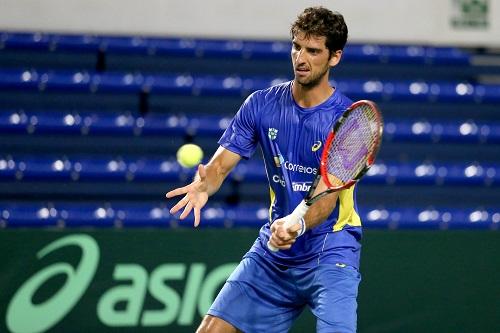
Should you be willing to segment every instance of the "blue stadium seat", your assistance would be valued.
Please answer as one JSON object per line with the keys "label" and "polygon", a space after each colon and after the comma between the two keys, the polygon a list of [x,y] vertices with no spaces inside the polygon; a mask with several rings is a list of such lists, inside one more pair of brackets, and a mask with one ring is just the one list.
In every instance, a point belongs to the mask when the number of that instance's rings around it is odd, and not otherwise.
{"label": "blue stadium seat", "polygon": [[149,76],[145,85],[145,90],[149,91],[153,93],[188,95],[196,94],[196,91],[194,89],[194,79],[191,75],[163,76],[157,75]]}
{"label": "blue stadium seat", "polygon": [[34,113],[25,113],[23,112],[20,114],[29,119],[30,124],[26,128],[27,133],[36,133],[51,134],[58,133],[72,135],[81,135],[82,129],[84,123],[82,118],[80,115],[73,113],[67,113],[63,114],[46,112]]}
{"label": "blue stadium seat", "polygon": [[[6,110],[0,111],[0,130],[11,133],[45,134],[92,135],[148,135],[177,136],[192,135],[218,138],[227,127],[231,119],[227,117],[207,115],[178,115],[150,114],[144,117],[135,116],[128,112],[121,113],[115,112],[100,113],[96,112],[83,112],[69,111],[65,112]],[[498,144],[500,140],[500,123],[490,123],[470,121],[463,122],[437,121],[432,122],[421,120],[413,122],[409,121],[394,121],[386,120],[385,125],[384,139],[393,142],[422,142],[437,143],[435,142]]]}
{"label": "blue stadium seat", "polygon": [[[181,38],[166,38],[131,36],[105,36],[28,33],[14,33],[4,32],[0,34],[5,49],[51,50],[80,51],[95,51],[99,50],[119,54],[162,54],[199,57],[228,57],[248,59],[288,59],[291,45],[290,41],[254,41],[231,39],[225,40]],[[458,48],[448,47],[438,47],[414,45],[401,46],[396,45],[358,44],[349,44],[345,51],[345,60],[353,62],[370,62],[416,64],[442,64],[447,65],[452,64],[465,65],[469,64],[470,55]]]}
{"label": "blue stadium seat", "polygon": [[0,157],[0,179],[3,180],[14,180],[19,177],[17,176],[19,175],[18,168],[15,161],[9,156],[5,157]]}
{"label": "blue stadium seat", "polygon": [[421,185],[474,185],[478,186],[485,185],[498,185],[500,180],[500,167],[491,165],[479,165],[473,164],[467,165],[463,165],[435,163],[414,164],[388,163],[378,162],[369,170],[366,176],[362,181],[365,184],[402,184]]}
{"label": "blue stadium seat", "polygon": [[118,218],[115,213],[115,210],[106,204],[101,205],[81,203],[59,203],[53,206],[58,214],[60,221],[59,223],[67,227],[111,227],[115,226],[115,222]]}
{"label": "blue stadium seat", "polygon": [[145,225],[157,227],[171,227],[172,217],[168,208],[164,206],[159,206],[151,207],[151,205],[135,205],[114,205],[113,207],[117,210],[117,214],[124,227],[141,227]]}
{"label": "blue stadium seat", "polygon": [[157,135],[176,136],[181,137],[186,134],[186,131],[189,131],[190,126],[190,120],[185,116],[169,115],[165,115],[151,114],[145,117],[137,119],[136,122],[138,128],[136,132],[145,135]]}
{"label": "blue stadium seat", "polygon": [[182,180],[187,181],[189,177],[193,173],[183,168],[176,162],[171,160],[149,159],[143,159],[128,163],[128,169],[130,173],[130,178],[139,181],[177,181]]}
{"label": "blue stadium seat", "polygon": [[18,177],[24,180],[43,180],[56,181],[65,180],[67,181],[72,179],[73,166],[71,162],[65,159],[45,159],[42,157],[35,157],[31,158],[27,158],[20,160],[16,163],[18,171],[17,173]]}
{"label": "blue stadium seat", "polygon": [[442,64],[446,65],[455,64],[467,66],[471,65],[471,55],[467,52],[459,48],[453,47],[426,47],[425,49],[426,59],[425,64]]}
{"label": "blue stadium seat", "polygon": [[84,51],[89,52],[95,52],[99,50],[101,42],[101,37],[88,34],[80,35],[55,34],[50,36],[50,49],[54,51],[58,50],[63,51],[67,51],[80,52]]}
{"label": "blue stadium seat", "polygon": [[80,92],[90,92],[92,83],[92,75],[88,73],[82,72],[51,71],[47,71],[40,74],[40,83],[39,88],[40,90],[57,91]]}
{"label": "blue stadium seat", "polygon": [[384,83],[380,81],[376,80],[340,80],[336,81],[332,81],[331,84],[339,88],[339,90],[355,99],[359,96],[365,96],[364,99],[381,99],[384,95]]}
{"label": "blue stadium seat", "polygon": [[211,96],[209,95],[221,96],[234,95],[238,96],[243,95],[243,83],[244,79],[240,77],[205,76],[204,76],[194,78],[194,82],[193,91],[194,94],[206,95]]}
{"label": "blue stadium seat", "polygon": [[498,103],[500,100],[500,85],[477,85],[475,88],[475,96],[477,101],[483,102],[487,102]]}
{"label": "blue stadium seat", "polygon": [[93,113],[95,114],[90,114],[83,117],[83,122],[82,133],[88,135],[132,135],[137,133],[137,118],[129,114],[112,113],[106,114]]}
{"label": "blue stadium seat", "polygon": [[18,33],[4,32],[0,34],[1,45],[3,49],[19,49],[42,50],[48,50],[50,43],[50,35],[45,34],[41,33]]}
{"label": "blue stadium seat", "polygon": [[362,214],[363,224],[366,228],[413,229],[461,229],[465,228],[476,229],[490,229],[497,230],[500,222],[500,207],[492,207],[488,208],[480,207],[475,209],[440,208],[432,207],[427,208],[403,207],[378,207],[363,209]]}
{"label": "blue stadium seat", "polygon": [[344,51],[344,61],[360,62],[387,63],[422,64],[423,65],[442,64],[447,65],[453,64],[466,65],[470,64],[470,55],[460,49],[451,47],[433,47],[413,45],[403,46],[383,45],[369,44],[363,45],[349,44]]}
{"label": "blue stadium seat", "polygon": [[[22,157],[5,157],[0,160],[0,179],[14,179],[46,180],[103,181],[177,181],[186,182],[193,174],[194,170],[181,168],[175,161],[149,158],[131,159],[109,158],[89,156],[60,158],[39,156],[35,157],[26,156]],[[362,179],[363,184],[439,185],[496,186],[500,184],[500,166],[489,164],[454,164],[432,163],[417,164],[413,163],[385,163],[381,160],[369,170],[366,177]],[[260,162],[247,162],[243,161],[230,173],[230,178],[236,181],[255,182],[266,182],[267,178]]]}
{"label": "blue stadium seat", "polygon": [[32,70],[0,70],[0,89],[6,89],[18,90],[16,89],[25,90],[37,90],[39,86],[40,80],[40,75],[36,71]]}
{"label": "blue stadium seat", "polygon": [[[174,216],[169,213],[169,209],[165,204],[112,203],[100,204],[78,203],[71,203],[65,202],[54,204],[0,202],[0,226],[7,227],[54,227],[58,226],[77,227],[179,227],[192,228],[193,218],[191,216],[184,220],[178,220],[179,213]],[[414,207],[366,207],[360,212],[363,223],[366,228],[403,229],[407,228],[436,229],[461,229],[465,228],[492,229],[497,230],[500,222],[500,207],[482,207],[466,209],[439,207],[418,208]],[[259,227],[268,220],[268,207],[250,204],[241,206],[209,205],[202,210],[202,222],[201,227]]]}
{"label": "blue stadium seat", "polygon": [[74,178],[83,181],[87,180],[98,181],[124,181],[127,179],[128,169],[128,163],[120,159],[88,158],[83,158],[77,160],[75,159],[73,163],[75,172]]}
{"label": "blue stadium seat", "polygon": [[370,99],[379,100],[410,101],[422,102],[427,101],[438,102],[463,102],[472,103],[484,101],[485,102],[498,102],[500,95],[500,85],[474,85],[469,83],[463,82],[452,83],[448,82],[398,81],[362,80],[341,80],[332,82],[333,85],[337,85],[344,93],[356,99],[366,98]]}
{"label": "blue stadium seat", "polygon": [[247,46],[247,55],[252,54],[249,52],[253,47],[248,47],[250,43],[246,43],[238,40],[208,40],[202,40],[190,41],[194,42],[196,51],[196,56],[201,57],[229,57],[238,58],[242,56],[243,48],[245,46]]}
{"label": "blue stadium seat", "polygon": [[130,54],[147,54],[151,51],[151,46],[148,40],[144,38],[136,36],[137,37],[120,37],[101,37],[99,45],[101,50],[115,53]]}
{"label": "blue stadium seat", "polygon": [[[282,77],[269,78],[263,77],[196,75],[185,74],[181,75],[146,75],[127,73],[108,73],[101,74],[78,72],[35,71],[13,70],[0,70],[0,88],[29,91],[36,90],[49,90],[94,92],[137,93],[144,91],[154,94],[168,94],[202,96],[245,96],[255,90],[264,88],[274,84],[288,80]],[[337,86],[346,94],[355,99],[367,98],[376,100],[452,102],[457,103],[496,102],[500,101],[500,85],[476,85],[465,82],[430,82],[361,80],[346,80],[332,81],[332,84]]]}
{"label": "blue stadium seat", "polygon": [[4,133],[26,133],[29,123],[30,125],[30,120],[28,116],[21,110],[5,110],[0,113],[0,131]]}
{"label": "blue stadium seat", "polygon": [[0,202],[0,226],[7,227],[54,227],[58,226],[60,221],[58,212],[54,207],[47,205],[35,203],[10,203]]}
{"label": "blue stadium seat", "polygon": [[253,162],[244,163],[246,162],[240,162],[230,174],[231,178],[237,181],[260,182],[267,182],[267,179],[265,171],[262,167],[262,164]]}
{"label": "blue stadium seat", "polygon": [[195,40],[194,39],[186,38],[176,39],[178,38],[150,38],[149,43],[150,47],[149,52],[151,54],[166,55],[170,55],[186,57],[195,57],[201,55],[199,49]]}
{"label": "blue stadium seat", "polygon": [[404,121],[398,122],[387,121],[385,124],[384,138],[389,141],[404,142],[445,142],[468,143],[496,143],[500,142],[500,124],[492,123],[486,123],[470,121],[462,122],[451,122],[447,121],[439,122],[433,121],[432,123],[427,121],[405,122]]}
{"label": "blue stadium seat", "polygon": [[141,74],[123,73],[108,73],[102,74],[93,74],[92,77],[93,84],[92,89],[96,92],[106,92],[129,93],[137,93],[141,91],[145,82],[145,78]]}

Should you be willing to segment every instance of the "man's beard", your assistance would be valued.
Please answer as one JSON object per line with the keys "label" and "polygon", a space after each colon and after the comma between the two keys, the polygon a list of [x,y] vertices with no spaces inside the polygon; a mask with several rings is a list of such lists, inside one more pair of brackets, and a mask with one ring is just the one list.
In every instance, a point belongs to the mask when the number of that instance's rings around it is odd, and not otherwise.
{"label": "man's beard", "polygon": [[301,80],[296,77],[298,76],[295,76],[295,81],[305,88],[310,89],[315,87],[320,83],[324,76],[328,74],[329,66],[330,65],[326,65],[323,70],[319,73],[305,80]]}

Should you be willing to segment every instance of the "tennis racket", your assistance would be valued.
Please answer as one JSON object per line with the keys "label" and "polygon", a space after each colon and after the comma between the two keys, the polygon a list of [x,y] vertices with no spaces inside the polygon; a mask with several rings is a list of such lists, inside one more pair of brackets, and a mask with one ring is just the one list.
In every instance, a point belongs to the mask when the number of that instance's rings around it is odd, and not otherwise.
{"label": "tennis racket", "polygon": [[[349,188],[359,181],[373,164],[380,146],[383,132],[383,121],[381,113],[374,102],[366,100],[361,100],[352,104],[335,123],[324,144],[321,161],[313,183],[304,199],[285,220],[283,227],[287,229],[294,224],[300,222],[312,204],[328,194]],[[318,194],[314,195],[321,178],[328,189]],[[279,250],[268,242],[267,247],[274,252]]]}

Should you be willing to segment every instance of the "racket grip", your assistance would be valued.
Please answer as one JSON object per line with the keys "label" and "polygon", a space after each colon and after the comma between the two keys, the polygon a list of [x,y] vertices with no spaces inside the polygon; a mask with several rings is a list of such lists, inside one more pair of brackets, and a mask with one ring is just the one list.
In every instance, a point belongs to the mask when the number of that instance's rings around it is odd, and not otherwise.
{"label": "racket grip", "polygon": [[[291,226],[297,223],[301,223],[301,221],[307,212],[309,208],[309,207],[303,199],[300,204],[296,207],[292,213],[288,215],[284,218],[285,221],[283,225],[283,228],[287,229]],[[277,252],[279,249],[271,245],[270,241],[268,241],[267,244],[268,249],[273,252]],[[304,232],[305,232],[306,228],[305,222],[302,222],[302,229],[297,237],[301,236]]]}

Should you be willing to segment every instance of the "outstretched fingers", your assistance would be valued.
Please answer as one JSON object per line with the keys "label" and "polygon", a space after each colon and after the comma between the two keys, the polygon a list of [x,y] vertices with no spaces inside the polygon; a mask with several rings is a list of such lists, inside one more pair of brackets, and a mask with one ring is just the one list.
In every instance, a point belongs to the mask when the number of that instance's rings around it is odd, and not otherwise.
{"label": "outstretched fingers", "polygon": [[181,219],[181,220],[186,218],[189,214],[191,211],[193,207],[193,204],[189,201],[185,207],[182,213],[179,218]]}
{"label": "outstretched fingers", "polygon": [[177,213],[178,211],[189,203],[189,198],[187,194],[183,199],[182,199],[175,205],[170,209],[170,213],[173,214]]}
{"label": "outstretched fingers", "polygon": [[186,186],[179,188],[173,190],[166,193],[166,198],[171,198],[175,196],[186,194],[189,190],[189,185],[186,185]]}
{"label": "outstretched fingers", "polygon": [[183,206],[185,208],[179,218],[179,219],[183,220],[192,212],[190,211],[194,211],[194,226],[196,227],[200,224],[201,218],[201,207],[198,205],[189,200],[187,196],[183,199],[169,211],[173,214],[174,214],[179,211]]}
{"label": "outstretched fingers", "polygon": [[201,208],[204,206],[208,199],[206,179],[207,176],[205,166],[201,163],[198,167],[197,176],[191,184],[178,188],[166,193],[166,198],[170,198],[181,195],[185,196],[176,203],[170,210],[170,214],[175,214],[184,208],[179,218],[182,220],[186,218],[193,210],[195,219],[194,224],[195,227],[199,225],[201,220]]}
{"label": "outstretched fingers", "polygon": [[195,206],[194,209],[194,218],[195,216],[194,226],[197,227],[200,223],[201,217],[201,211],[200,207]]}

